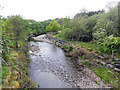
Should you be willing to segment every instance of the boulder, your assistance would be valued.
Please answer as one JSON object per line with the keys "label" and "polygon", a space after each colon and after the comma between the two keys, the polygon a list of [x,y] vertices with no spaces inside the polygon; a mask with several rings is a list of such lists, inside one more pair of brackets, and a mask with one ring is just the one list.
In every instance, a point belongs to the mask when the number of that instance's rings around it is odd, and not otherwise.
{"label": "boulder", "polygon": [[110,59],[105,61],[107,65],[108,64],[112,63],[112,60]]}
{"label": "boulder", "polygon": [[116,68],[114,68],[114,71],[120,73],[120,69]]}
{"label": "boulder", "polygon": [[120,63],[120,60],[117,61]]}
{"label": "boulder", "polygon": [[114,58],[115,61],[118,61],[120,59]]}
{"label": "boulder", "polygon": [[105,67],[109,69],[113,69],[113,66],[109,64],[108,63]]}
{"label": "boulder", "polygon": [[113,63],[113,65],[115,68],[119,68],[120,70],[120,63]]}

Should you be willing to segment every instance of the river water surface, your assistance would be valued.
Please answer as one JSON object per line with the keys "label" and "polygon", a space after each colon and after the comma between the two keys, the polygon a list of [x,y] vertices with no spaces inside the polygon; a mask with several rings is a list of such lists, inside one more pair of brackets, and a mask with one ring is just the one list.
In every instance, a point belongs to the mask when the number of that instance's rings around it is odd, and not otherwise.
{"label": "river water surface", "polygon": [[74,65],[69,58],[66,58],[64,54],[64,51],[60,48],[54,45],[55,44],[51,44],[44,42],[29,42],[29,46],[30,50],[29,52],[29,56],[31,60],[29,67],[29,75],[32,80],[36,82],[36,88],[38,83],[40,86],[40,88],[65,88],[82,87],[88,87],[92,86],[94,87],[98,87],[98,85],[94,82],[93,81],[88,75],[83,72],[76,70],[76,67],[75,69]]}

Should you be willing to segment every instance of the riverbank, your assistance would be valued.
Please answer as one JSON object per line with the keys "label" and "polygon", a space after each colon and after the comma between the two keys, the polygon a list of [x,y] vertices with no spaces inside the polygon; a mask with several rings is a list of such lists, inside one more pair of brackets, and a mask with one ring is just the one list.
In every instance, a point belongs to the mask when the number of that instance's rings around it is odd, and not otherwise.
{"label": "riverbank", "polygon": [[[97,75],[96,75],[88,68],[82,64],[79,60],[68,57],[65,57],[64,54],[64,52],[58,47],[56,45],[43,42],[32,42],[31,40],[30,45],[30,56],[31,60],[30,67],[30,75],[33,80],[40,84],[40,87],[48,87],[52,85],[49,82],[50,79],[53,83],[62,82],[63,84],[64,82],[63,87],[67,87],[67,83],[69,85],[68,87],[71,86],[75,88],[98,88],[107,87],[100,79]],[[56,84],[53,84],[51,88],[54,87],[61,87],[59,85],[59,84],[56,86]],[[97,84],[94,80],[95,79],[100,82],[100,85]],[[54,80],[52,79],[55,78],[59,81]],[[66,56],[67,54],[67,52],[65,52]],[[43,81],[43,79],[45,80],[47,81]],[[44,84],[47,83],[48,85]],[[38,76],[35,75],[37,74]],[[42,76],[42,80],[41,78]]]}
{"label": "riverbank", "polygon": [[[50,41],[51,41],[56,45],[60,47],[65,51],[65,55],[70,58],[72,59],[70,60],[74,63],[77,70],[81,71],[81,70],[87,73],[94,81],[95,82],[100,85],[104,86],[103,82],[102,81],[108,85],[112,87],[111,84],[107,83],[109,82],[104,81],[104,78],[99,76],[102,74],[100,73],[98,73],[94,70],[99,70],[99,69],[100,68],[103,67],[104,68],[104,66],[100,64],[99,63],[98,65],[99,61],[97,63],[95,59],[94,61],[94,56],[89,53],[89,52],[84,50],[84,48],[82,48],[74,43],[74,45],[72,42],[72,44],[57,38],[53,36],[47,35],[43,35],[45,36],[44,38],[49,40]],[[110,70],[108,69],[104,70],[104,73],[106,70]],[[98,69],[96,69],[94,68],[96,68],[99,67]],[[44,40],[45,39],[41,40],[44,41]],[[80,87],[80,85],[77,86]],[[110,73],[109,71],[108,73]],[[118,81],[118,78],[117,79]]]}
{"label": "riverbank", "polygon": [[27,43],[25,45],[25,42],[21,42],[23,43],[22,46],[23,47],[20,47],[17,49],[12,46],[9,46],[10,50],[9,48],[9,51],[5,52],[4,53],[2,56],[2,71],[1,76],[2,80],[2,84],[1,88],[4,88],[2,89],[7,88],[30,88],[34,87],[34,86],[31,79],[30,79],[28,75],[29,75],[28,68],[28,64],[30,61],[28,57],[28,50],[29,52],[28,48]]}
{"label": "riverbank", "polygon": [[[74,61],[75,59],[75,58],[79,60],[80,60],[80,62],[91,69],[93,71],[94,71],[95,74],[101,78],[104,82],[105,83],[110,86],[114,88],[120,88],[119,86],[120,84],[120,60],[118,58],[114,57],[114,60],[110,59],[112,58],[111,55],[106,54],[101,52],[97,50],[95,50],[92,48],[90,48],[91,46],[87,48],[84,45],[86,44],[82,44],[80,43],[79,45],[79,42],[67,41],[68,43],[64,45],[64,43],[62,46],[60,42],[63,41],[61,42],[65,41],[57,38],[58,39],[55,39],[56,34],[51,34],[50,37],[52,37],[53,36],[55,40],[53,40],[56,44],[57,45],[65,49],[65,50],[72,46],[73,50],[72,51],[68,51],[67,54],[69,56],[73,58]],[[93,48],[93,45],[92,46]]]}

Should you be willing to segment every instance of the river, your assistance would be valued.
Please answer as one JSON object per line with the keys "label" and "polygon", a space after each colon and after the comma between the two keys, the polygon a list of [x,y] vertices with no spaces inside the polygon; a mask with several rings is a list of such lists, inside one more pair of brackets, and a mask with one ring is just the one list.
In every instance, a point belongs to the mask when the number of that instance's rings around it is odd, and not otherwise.
{"label": "river", "polygon": [[100,86],[96,84],[90,76],[83,71],[76,69],[74,64],[70,59],[70,58],[65,57],[64,52],[61,48],[58,47],[53,44],[51,44],[44,42],[34,42],[33,41],[29,42],[29,44],[30,51],[29,52],[29,56],[31,60],[29,67],[29,75],[32,80],[36,82],[36,88],[39,83],[41,89],[42,88],[78,88],[78,87],[82,88],[93,87],[91,88],[99,87],[101,87]]}

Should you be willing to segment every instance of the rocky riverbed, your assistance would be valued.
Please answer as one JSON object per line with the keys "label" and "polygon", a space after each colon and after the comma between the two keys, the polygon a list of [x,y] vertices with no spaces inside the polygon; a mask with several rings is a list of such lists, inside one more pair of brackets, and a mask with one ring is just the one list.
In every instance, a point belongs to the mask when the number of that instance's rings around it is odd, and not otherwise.
{"label": "rocky riverbed", "polygon": [[[47,37],[46,35],[41,35],[43,36],[39,36],[36,38],[34,37],[35,40],[40,41],[45,41],[43,42],[31,42],[29,43],[30,53],[29,51],[30,55],[31,61],[29,69],[31,79],[37,83],[38,84],[40,84],[40,87],[43,88],[78,88],[107,88],[107,87],[98,76],[93,73],[88,67],[85,67],[82,63],[81,64],[79,59],[77,62],[75,62],[71,58],[65,57],[64,53],[65,54],[63,50],[55,45],[54,44],[50,44],[51,42]],[[95,82],[99,82],[99,86],[98,83]],[[50,43],[45,43],[48,42]]]}

